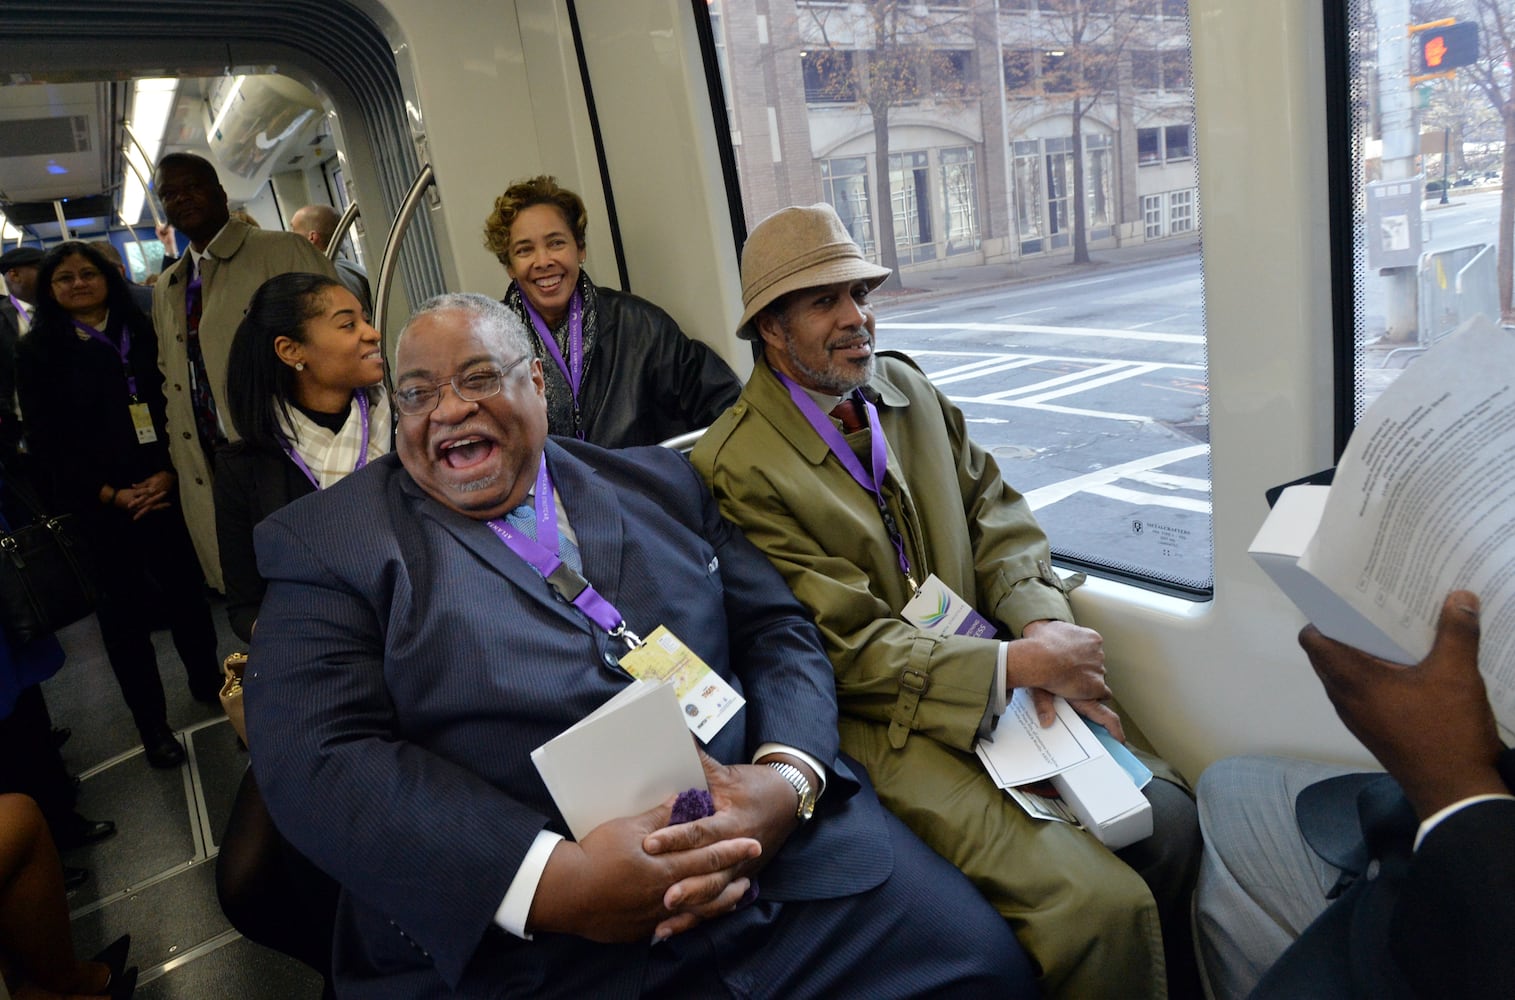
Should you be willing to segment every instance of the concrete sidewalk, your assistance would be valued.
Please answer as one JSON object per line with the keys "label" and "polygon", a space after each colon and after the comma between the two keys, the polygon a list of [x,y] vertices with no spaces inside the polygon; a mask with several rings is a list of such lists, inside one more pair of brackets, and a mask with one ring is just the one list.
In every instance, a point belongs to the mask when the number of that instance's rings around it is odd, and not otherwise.
{"label": "concrete sidewalk", "polygon": [[915,271],[904,276],[905,287],[898,289],[882,289],[871,294],[870,299],[880,312],[963,294],[1035,281],[1087,276],[1094,273],[1128,269],[1150,263],[1198,253],[1201,243],[1196,236],[1185,236],[1119,248],[1092,250],[1090,264],[1073,265],[1070,255],[1040,256],[1025,258],[1010,263],[970,265]]}

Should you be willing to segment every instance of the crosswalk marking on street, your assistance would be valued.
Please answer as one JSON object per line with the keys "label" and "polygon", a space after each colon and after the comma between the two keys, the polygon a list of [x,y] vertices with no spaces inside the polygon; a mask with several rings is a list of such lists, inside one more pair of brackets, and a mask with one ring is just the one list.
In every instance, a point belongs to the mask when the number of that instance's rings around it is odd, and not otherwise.
{"label": "crosswalk marking on street", "polygon": [[[1077,366],[1077,370],[1060,372],[1028,384],[975,395],[948,393],[954,404],[1021,408],[1139,424],[1154,422],[1150,415],[1075,407],[1053,402],[1091,390],[1169,369],[1204,373],[1204,365],[1175,362],[1152,362],[1110,358],[1060,357],[1019,353],[928,350],[910,352],[936,386],[966,388],[965,383],[1002,372],[1022,370],[1039,364]],[[1153,506],[1210,514],[1210,500],[1192,495],[1210,493],[1210,480],[1166,471],[1166,467],[1208,454],[1209,444],[1197,444],[1136,459],[1043,486],[1024,495],[1034,511],[1082,493],[1142,506]],[[931,364],[946,361],[947,367],[931,370]],[[972,422],[1003,422],[981,416]],[[1183,335],[1160,335],[1166,339]]]}

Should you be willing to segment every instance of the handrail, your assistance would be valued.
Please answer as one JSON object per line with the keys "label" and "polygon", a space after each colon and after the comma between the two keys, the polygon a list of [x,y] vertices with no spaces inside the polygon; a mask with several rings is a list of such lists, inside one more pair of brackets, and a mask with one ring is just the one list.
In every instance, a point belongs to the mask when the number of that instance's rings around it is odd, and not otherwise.
{"label": "handrail", "polygon": [[686,454],[690,451],[708,429],[708,427],[702,427],[666,439],[659,442],[659,446],[677,451]]}
{"label": "handrail", "polygon": [[427,188],[434,183],[434,173],[430,162],[422,165],[416,179],[403,199],[386,241],[380,261],[378,280],[375,288],[373,325],[379,330],[382,338],[381,346],[385,359],[389,357],[386,326],[388,297],[394,271],[398,261],[397,252],[399,244],[415,213]]}
{"label": "handrail", "polygon": [[[156,201],[149,180],[143,176],[141,171],[137,164],[128,157],[123,157],[124,161],[142,185],[144,190],[144,202],[147,206],[154,220],[155,228],[164,223],[164,219]],[[135,226],[122,218],[123,225]]]}
{"label": "handrail", "polygon": [[341,216],[330,238],[326,251],[327,259],[335,259],[341,244],[347,233],[361,213],[357,201],[351,201]]}
{"label": "handrail", "polygon": [[[123,149],[123,159],[137,177],[143,188],[144,199],[154,219],[155,227],[164,224],[164,219],[156,202],[154,189],[148,178],[143,177],[141,171]],[[122,125],[124,133],[136,148],[150,168],[153,165],[147,155],[146,149],[135,135],[130,122],[123,121]],[[126,223],[131,226],[136,223]]]}

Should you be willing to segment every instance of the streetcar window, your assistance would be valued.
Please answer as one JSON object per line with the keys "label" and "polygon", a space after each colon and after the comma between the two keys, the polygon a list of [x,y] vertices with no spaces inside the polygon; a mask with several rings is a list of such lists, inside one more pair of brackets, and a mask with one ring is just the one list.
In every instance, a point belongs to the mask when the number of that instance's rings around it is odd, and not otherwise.
{"label": "streetcar window", "polygon": [[[748,4],[706,0],[715,48],[706,61],[724,85],[715,113],[744,141],[729,146],[748,227],[787,204],[829,201],[869,258],[896,270],[897,279],[874,292],[880,347],[907,351],[964,411],[976,441],[995,455],[1009,483],[1028,497],[1061,560],[1190,595],[1208,594],[1212,582],[1207,383],[1199,237],[1202,220],[1196,168],[1186,6],[1172,0],[978,0],[926,5],[889,0],[865,4],[804,3],[759,14]],[[887,134],[875,137],[873,121],[887,122]]]}
{"label": "streetcar window", "polygon": [[[1501,234],[1500,217],[1506,194],[1505,121],[1515,108],[1509,95],[1507,51],[1515,39],[1508,24],[1515,7],[1509,0],[1466,0],[1432,6],[1418,0],[1338,0],[1326,5],[1333,170],[1333,249],[1337,258],[1338,450],[1365,407],[1430,345],[1476,314],[1498,321],[1510,318],[1509,226]],[[1422,66],[1419,39],[1445,25],[1446,18],[1478,25],[1477,60],[1448,70]]]}

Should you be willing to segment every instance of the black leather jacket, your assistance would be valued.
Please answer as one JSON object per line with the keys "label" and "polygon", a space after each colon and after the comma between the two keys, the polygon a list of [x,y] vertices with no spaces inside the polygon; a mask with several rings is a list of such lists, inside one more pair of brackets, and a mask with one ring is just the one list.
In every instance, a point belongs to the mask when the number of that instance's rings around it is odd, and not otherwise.
{"label": "black leather jacket", "polygon": [[[586,441],[611,448],[656,444],[668,438],[706,426],[737,400],[743,386],[728,365],[707,346],[686,336],[671,316],[655,305],[634,295],[596,286],[598,337],[586,362],[580,395],[582,427]],[[550,433],[575,437],[575,428],[551,425]],[[555,364],[533,337],[536,352],[546,366]]]}

